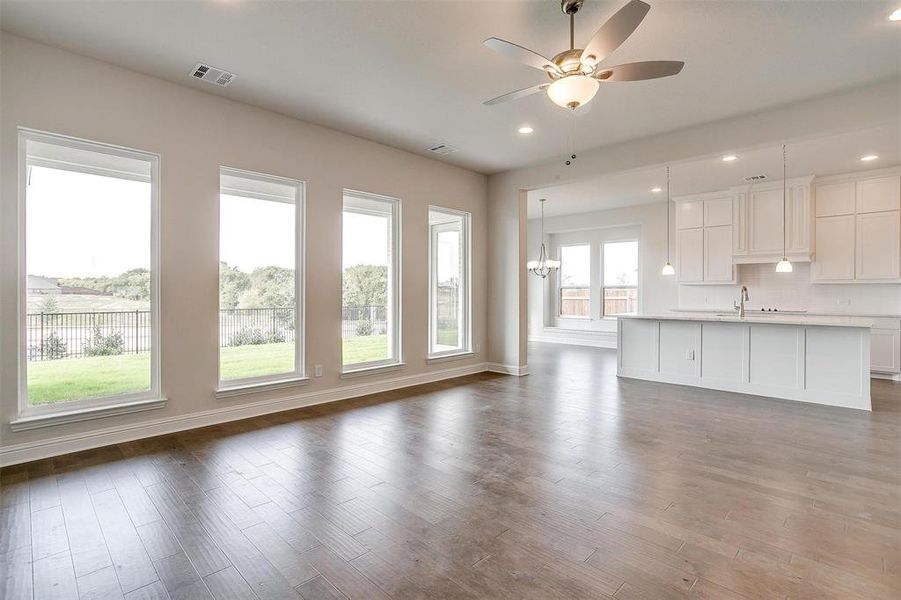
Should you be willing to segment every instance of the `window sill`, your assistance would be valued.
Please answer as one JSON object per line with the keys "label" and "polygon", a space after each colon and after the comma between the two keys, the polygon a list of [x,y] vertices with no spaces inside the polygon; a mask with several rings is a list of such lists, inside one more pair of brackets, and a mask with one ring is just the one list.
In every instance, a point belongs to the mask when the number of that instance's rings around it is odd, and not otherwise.
{"label": "window sill", "polygon": [[462,351],[464,352],[459,352],[444,354],[440,354],[427,357],[426,362],[428,364],[444,362],[449,361],[460,360],[477,356],[477,353],[470,351]]}
{"label": "window sill", "polygon": [[574,320],[583,321],[589,321],[593,319],[592,317],[588,316],[570,316],[558,315],[558,319]]}
{"label": "window sill", "polygon": [[339,375],[343,379],[348,379],[398,370],[405,367],[405,363],[400,362],[390,364],[371,366],[345,370]]}
{"label": "window sill", "polygon": [[17,432],[83,421],[164,408],[167,402],[165,398],[133,401],[112,405],[70,410],[20,417],[10,422],[11,431]]}
{"label": "window sill", "polygon": [[215,399],[223,399],[260,392],[280,389],[309,384],[309,377],[292,377],[292,378],[269,381],[239,384],[231,386],[221,387],[215,391]]}

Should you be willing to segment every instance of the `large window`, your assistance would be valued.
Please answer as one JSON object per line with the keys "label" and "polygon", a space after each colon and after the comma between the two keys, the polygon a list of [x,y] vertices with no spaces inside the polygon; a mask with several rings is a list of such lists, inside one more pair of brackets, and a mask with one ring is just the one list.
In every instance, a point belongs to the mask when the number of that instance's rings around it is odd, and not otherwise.
{"label": "large window", "polygon": [[604,242],[602,251],[603,259],[602,316],[612,316],[637,313],[638,303],[638,241],[633,241]]}
{"label": "large window", "polygon": [[590,281],[591,267],[590,263],[591,255],[589,244],[561,246],[560,251],[561,265],[559,271],[560,284],[559,289],[559,313],[561,317],[583,317],[587,318],[591,316]]}
{"label": "large window", "polygon": [[65,409],[98,407],[159,398],[158,289],[158,159],[155,155],[21,129],[19,136],[22,225],[19,232],[23,247],[20,278],[20,344],[21,360],[20,413],[24,418]]}
{"label": "large window", "polygon": [[224,386],[231,387],[297,378],[303,375],[302,284],[302,250],[303,184],[299,181],[225,168],[220,171],[219,310],[219,378]]}
{"label": "large window", "polygon": [[468,352],[470,348],[469,250],[469,214],[441,208],[431,207],[429,211],[429,263],[430,267],[429,350],[430,356]]}
{"label": "large window", "polygon": [[396,199],[345,190],[343,209],[342,344],[344,372],[390,365],[400,362],[399,235],[399,203]]}

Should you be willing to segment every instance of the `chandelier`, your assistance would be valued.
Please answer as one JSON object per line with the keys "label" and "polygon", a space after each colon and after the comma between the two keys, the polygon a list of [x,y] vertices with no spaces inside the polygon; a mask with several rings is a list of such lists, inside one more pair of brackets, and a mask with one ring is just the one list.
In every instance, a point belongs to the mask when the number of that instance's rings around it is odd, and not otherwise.
{"label": "chandelier", "polygon": [[540,234],[541,243],[540,246],[539,257],[537,261],[528,261],[527,266],[529,272],[542,278],[545,278],[553,271],[560,268],[561,261],[548,259],[546,247],[544,240],[544,204],[546,199],[539,199],[541,209]]}

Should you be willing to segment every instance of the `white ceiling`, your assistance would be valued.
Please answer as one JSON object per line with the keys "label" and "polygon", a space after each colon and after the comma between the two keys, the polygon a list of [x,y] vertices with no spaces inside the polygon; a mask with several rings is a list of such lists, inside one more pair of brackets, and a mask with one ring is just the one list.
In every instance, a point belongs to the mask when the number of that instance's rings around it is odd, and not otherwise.
{"label": "white ceiling", "polygon": [[[540,216],[539,198],[546,198],[545,217],[596,211],[665,201],[665,164],[630,171],[612,173],[575,182],[528,192],[528,212],[530,219]],[[881,128],[846,133],[793,142],[787,145],[787,172],[789,178],[810,175],[826,175],[876,169],[901,164],[901,131],[894,123]],[[746,150],[734,149],[738,159],[732,162],[722,162],[722,156],[706,156],[671,164],[671,195],[675,196],[721,190],[732,186],[745,185],[744,177],[763,174],[770,180],[782,180],[782,157],[781,142]],[[880,158],[870,162],[861,162],[860,157],[874,153]],[[659,186],[663,192],[654,193],[649,190]]]}
{"label": "white ceiling", "polygon": [[[2,0],[0,19],[5,30],[119,65],[416,152],[442,141],[458,148],[457,152],[441,159],[487,173],[554,159],[565,153],[568,115],[540,94],[512,104],[484,107],[482,100],[542,81],[543,74],[497,55],[480,45],[489,36],[503,37],[550,56],[567,46],[567,24],[557,1],[261,2],[246,0],[188,1],[118,1]],[[656,81],[605,84],[586,114],[576,120],[576,146],[582,150],[706,122],[851,87],[901,74],[901,23],[888,23],[886,16],[899,1],[656,2],[641,27],[605,64],[654,59],[679,59],[688,63],[680,76]],[[576,21],[577,46],[586,42],[602,21],[626,2],[587,0]],[[187,72],[201,60],[239,75],[232,87],[222,90],[188,79]],[[516,128],[525,122],[536,128],[532,137],[519,136]]]}

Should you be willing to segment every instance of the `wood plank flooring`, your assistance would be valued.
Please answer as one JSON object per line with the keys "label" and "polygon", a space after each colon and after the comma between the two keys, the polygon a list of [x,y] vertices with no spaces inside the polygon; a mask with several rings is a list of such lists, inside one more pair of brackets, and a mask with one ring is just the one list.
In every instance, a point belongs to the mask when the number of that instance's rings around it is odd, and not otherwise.
{"label": "wood plank flooring", "polygon": [[290,598],[294,599],[475,598],[901,598],[901,384],[873,381],[873,413],[868,413],[615,378],[614,351],[554,345],[531,345],[529,377],[517,378],[485,374],[346,402],[289,412],[7,468],[0,473],[0,597],[7,599]]}

